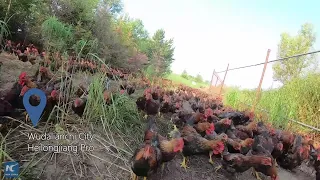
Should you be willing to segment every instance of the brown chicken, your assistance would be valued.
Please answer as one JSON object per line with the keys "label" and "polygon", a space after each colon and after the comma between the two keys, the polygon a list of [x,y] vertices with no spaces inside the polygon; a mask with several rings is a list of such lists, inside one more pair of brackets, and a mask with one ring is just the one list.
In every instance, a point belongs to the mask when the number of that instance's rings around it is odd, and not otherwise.
{"label": "brown chicken", "polygon": [[157,115],[160,111],[159,112],[160,108],[160,102],[153,99],[153,96],[149,93],[147,93],[146,96],[145,110],[148,116],[149,115]]}
{"label": "brown chicken", "polygon": [[79,116],[82,117],[82,116],[84,112],[87,100],[87,96],[84,96],[80,98],[76,98],[73,104],[72,103],[72,107],[71,107],[74,112]]}
{"label": "brown chicken", "polygon": [[196,124],[195,123],[194,127],[197,131],[202,137],[206,135],[210,135],[213,131],[214,133],[215,128],[213,123],[205,122],[200,122]]}
{"label": "brown chicken", "polygon": [[310,144],[304,140],[302,136],[298,135],[295,138],[292,146],[287,153],[283,154],[279,157],[277,159],[278,164],[282,167],[286,169],[292,170],[297,167],[301,165],[302,161],[303,161],[309,158],[310,152]]}
{"label": "brown chicken", "polygon": [[226,133],[226,132],[233,124],[232,125],[232,120],[228,119],[221,119],[221,120],[215,123],[214,124],[216,133],[220,134],[221,133]]}
{"label": "brown chicken", "polygon": [[248,153],[251,148],[254,141],[254,139],[250,138],[248,138],[244,140],[238,139],[234,139],[228,138],[227,142],[226,143],[228,148],[228,152],[233,153],[239,153],[244,154],[244,155]]}
{"label": "brown chicken", "polygon": [[255,131],[256,133],[257,129],[257,123],[253,121],[251,122],[247,125],[246,126],[240,125],[236,126],[236,130],[237,129],[240,131],[247,133],[250,138],[252,138],[254,134]]}
{"label": "brown chicken", "polygon": [[266,168],[262,170],[269,172],[266,174],[272,174],[271,178],[272,180],[276,180],[277,179],[277,175],[276,170],[274,173],[273,170],[275,169],[271,169],[272,165],[272,159],[269,157],[258,155],[245,155],[238,153],[229,153],[227,152],[223,154],[223,158],[222,165],[228,172],[233,173],[237,172],[241,173],[246,171],[253,167],[254,168],[258,168],[256,169],[260,170],[260,168]]}
{"label": "brown chicken", "polygon": [[14,83],[13,87],[10,89],[8,93],[4,96],[4,100],[8,101],[14,108],[24,109],[24,106],[22,101],[22,97],[18,95],[21,93],[22,88],[25,84],[25,80],[27,75],[26,72],[22,72],[19,76],[18,82]]}
{"label": "brown chicken", "polygon": [[46,82],[50,81],[53,77],[53,74],[47,69],[49,68],[46,68],[42,66],[41,66],[39,70],[40,81],[48,83]]}
{"label": "brown chicken", "polygon": [[181,167],[187,168],[186,161],[186,157],[193,155],[209,153],[209,162],[213,163],[212,158],[213,154],[217,155],[222,153],[224,150],[224,145],[223,141],[219,140],[208,140],[204,138],[199,134],[197,132],[187,121],[188,124],[183,128],[182,133],[181,132],[184,141],[183,156],[183,162],[181,163]]}
{"label": "brown chicken", "polygon": [[271,165],[269,166],[270,165],[267,166],[263,164],[256,164],[254,168],[255,171],[254,171],[257,178],[257,179],[261,179],[259,176],[258,172],[260,172],[266,175],[271,177],[271,179],[277,179],[277,173],[276,164],[274,159],[271,154],[273,152],[275,145],[273,144],[273,140],[268,132],[263,132],[262,134],[254,137],[254,142],[252,146],[252,150],[248,152],[248,155],[258,155],[267,157],[271,159]]}
{"label": "brown chicken", "polygon": [[133,180],[135,180],[140,176],[144,177],[145,180],[150,174],[150,173],[155,172],[161,163],[162,155],[159,148],[158,149],[159,143],[159,142],[156,135],[152,136],[151,140],[142,144],[135,152],[133,156],[130,160],[131,164],[131,168],[135,175],[134,176]]}

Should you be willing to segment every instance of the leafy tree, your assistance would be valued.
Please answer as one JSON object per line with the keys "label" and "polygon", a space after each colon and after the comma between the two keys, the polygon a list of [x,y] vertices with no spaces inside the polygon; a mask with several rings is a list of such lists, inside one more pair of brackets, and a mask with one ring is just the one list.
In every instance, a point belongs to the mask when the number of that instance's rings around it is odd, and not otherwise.
{"label": "leafy tree", "polygon": [[153,68],[154,67],[156,75],[162,76],[167,74],[171,72],[170,69],[171,65],[174,60],[173,56],[174,54],[173,39],[165,40],[165,31],[162,29],[156,31],[152,38],[150,42],[150,48],[147,55],[150,57]]}
{"label": "leafy tree", "polygon": [[183,78],[188,79],[188,77],[189,79],[188,74],[186,70],[184,70],[181,75]]}
{"label": "leafy tree", "polygon": [[[282,33],[280,42],[278,46],[278,57],[287,57],[295,55],[309,52],[312,48],[316,40],[315,31],[314,33],[313,25],[307,23],[302,25],[300,30],[297,36],[291,36],[287,33]],[[283,83],[285,83],[291,79],[298,77],[302,75],[303,71],[315,62],[314,56],[302,56],[297,58],[292,58],[287,60],[276,62],[273,66],[274,75],[273,78]]]}
{"label": "leafy tree", "polygon": [[196,78],[195,76],[195,81],[199,83],[203,82],[203,79],[201,75],[199,74],[197,74]]}

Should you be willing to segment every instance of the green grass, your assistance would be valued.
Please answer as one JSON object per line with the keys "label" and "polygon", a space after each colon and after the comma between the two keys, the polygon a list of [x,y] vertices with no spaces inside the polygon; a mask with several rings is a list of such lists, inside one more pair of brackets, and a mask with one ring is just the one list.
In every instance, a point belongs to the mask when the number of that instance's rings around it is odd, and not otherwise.
{"label": "green grass", "polygon": [[182,77],[181,75],[172,73],[171,74],[165,77],[165,79],[168,79],[173,81],[174,82],[183,84],[188,86],[191,87],[195,88],[208,87],[209,85],[205,83],[197,83],[196,81],[196,84],[192,84],[192,80],[189,80]]}
{"label": "green grass", "polygon": [[[282,87],[278,89],[274,89],[268,90],[262,92],[260,100],[257,105],[257,113],[261,112],[261,109],[268,111],[268,116],[267,120],[273,124],[277,126],[287,127],[289,120],[287,119],[293,119],[299,121],[317,128],[320,128],[320,108],[319,104],[320,100],[320,74],[311,74],[303,78],[300,78],[292,80]],[[229,105],[235,108],[243,107],[243,105],[252,105],[256,96],[256,90],[240,90],[236,88],[232,88],[226,92],[224,100],[225,104]]]}

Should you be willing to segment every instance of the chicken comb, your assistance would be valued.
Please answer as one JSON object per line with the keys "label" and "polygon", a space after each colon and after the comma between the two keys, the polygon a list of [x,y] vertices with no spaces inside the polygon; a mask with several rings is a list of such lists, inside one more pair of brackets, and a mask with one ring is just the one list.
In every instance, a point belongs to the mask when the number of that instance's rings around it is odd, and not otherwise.
{"label": "chicken comb", "polygon": [[52,96],[50,97],[55,97],[57,95],[57,91],[55,90],[53,90],[50,95]]}
{"label": "chicken comb", "polygon": [[25,78],[27,75],[27,73],[26,72],[22,72],[19,76],[19,79]]}

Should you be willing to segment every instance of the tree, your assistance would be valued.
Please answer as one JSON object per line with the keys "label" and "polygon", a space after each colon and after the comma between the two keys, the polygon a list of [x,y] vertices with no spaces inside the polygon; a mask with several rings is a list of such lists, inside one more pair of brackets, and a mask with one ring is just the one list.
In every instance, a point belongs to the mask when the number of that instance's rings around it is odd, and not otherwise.
{"label": "tree", "polygon": [[199,83],[203,82],[203,79],[201,75],[199,74],[197,74],[196,78],[195,76],[195,81]]}
{"label": "tree", "polygon": [[[283,57],[287,57],[295,55],[309,52],[312,48],[316,40],[314,29],[312,24],[307,23],[302,25],[300,30],[297,36],[291,36],[287,33],[282,33],[280,42],[278,46],[278,55],[277,53],[278,58]],[[296,58],[292,58],[287,60],[276,62],[273,66],[274,75],[273,76],[274,80],[277,80],[283,83],[285,83],[293,78],[301,76],[304,70],[309,67],[315,62],[315,58],[311,55],[312,56],[303,56]]]}
{"label": "tree", "polygon": [[188,74],[186,70],[184,68],[184,70],[181,75],[183,78],[188,79]]}
{"label": "tree", "polygon": [[147,54],[148,56],[151,60],[152,65],[154,68],[156,74],[160,76],[166,75],[167,74],[171,72],[170,69],[171,65],[174,60],[173,56],[174,54],[173,39],[165,40],[165,31],[162,29],[156,31],[152,38],[150,42],[150,47]]}

